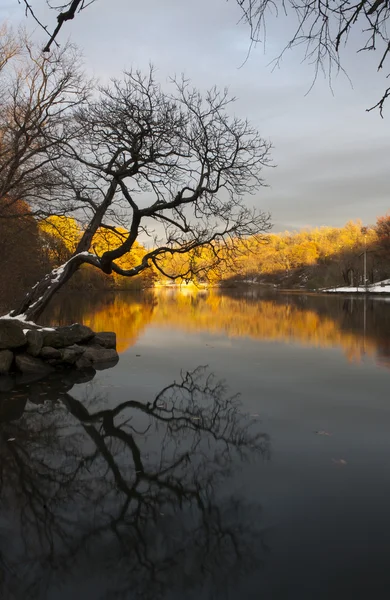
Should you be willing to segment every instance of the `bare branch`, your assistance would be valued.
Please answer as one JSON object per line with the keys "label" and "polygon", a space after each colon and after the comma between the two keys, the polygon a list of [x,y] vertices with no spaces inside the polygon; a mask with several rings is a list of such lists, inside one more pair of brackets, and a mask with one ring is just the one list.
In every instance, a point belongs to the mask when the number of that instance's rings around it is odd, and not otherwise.
{"label": "bare branch", "polygon": [[[285,51],[301,45],[305,47],[304,59],[314,65],[314,82],[321,71],[327,76],[331,85],[333,67],[345,72],[342,66],[340,53],[343,46],[347,44],[350,32],[355,28],[363,32],[364,40],[358,51],[368,50],[380,53],[377,70],[382,69],[389,54],[390,46],[390,41],[387,24],[390,16],[390,0],[358,0],[352,3],[341,0],[332,1],[328,0],[251,0],[236,0],[242,11],[242,20],[249,25],[251,44],[260,42],[268,21],[281,13],[294,15],[298,23],[290,41],[288,41],[281,55],[276,60],[274,64],[278,65]],[[388,97],[385,92],[381,100],[372,108],[379,108],[382,114],[384,101]]]}

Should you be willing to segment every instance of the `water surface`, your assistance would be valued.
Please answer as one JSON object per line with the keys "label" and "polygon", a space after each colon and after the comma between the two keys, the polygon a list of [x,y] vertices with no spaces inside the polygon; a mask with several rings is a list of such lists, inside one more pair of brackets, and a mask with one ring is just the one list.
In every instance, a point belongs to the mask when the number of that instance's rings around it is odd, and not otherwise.
{"label": "water surface", "polygon": [[390,548],[390,418],[390,304],[382,300],[286,294],[274,295],[254,289],[217,294],[186,288],[180,291],[164,290],[141,294],[122,294],[86,298],[79,296],[58,301],[42,318],[45,323],[83,322],[98,330],[116,330],[121,361],[112,369],[75,375],[70,373],[40,381],[24,381],[14,388],[0,392],[1,504],[0,533],[1,597],[49,599],[82,598],[260,598],[285,599],[390,597],[390,575],[387,565]]}

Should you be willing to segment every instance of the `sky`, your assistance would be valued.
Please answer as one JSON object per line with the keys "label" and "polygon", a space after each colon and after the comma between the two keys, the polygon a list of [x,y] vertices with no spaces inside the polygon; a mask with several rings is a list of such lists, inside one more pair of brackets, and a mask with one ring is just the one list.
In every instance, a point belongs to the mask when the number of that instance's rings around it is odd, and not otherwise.
{"label": "sky", "polygon": [[[366,112],[366,108],[376,103],[390,83],[376,71],[378,56],[371,53],[356,53],[361,34],[356,30],[343,54],[343,61],[348,77],[341,73],[332,78],[332,90],[327,80],[320,77],[308,94],[314,75],[313,66],[302,62],[302,51],[294,50],[286,52],[280,68],[272,69],[272,61],[283,49],[291,34],[292,19],[283,17],[269,21],[265,44],[252,49],[248,59],[249,33],[247,26],[239,23],[240,13],[235,0],[146,0],[141,3],[134,0],[97,0],[72,21],[65,24],[57,41],[64,43],[68,38],[82,49],[87,71],[104,82],[129,67],[145,69],[152,62],[163,85],[171,75],[183,73],[202,91],[212,86],[226,87],[237,99],[233,109],[237,116],[247,118],[273,146],[272,155],[275,168],[264,170],[263,175],[268,186],[246,202],[271,213],[275,232],[327,225],[340,227],[350,220],[361,219],[364,224],[374,224],[377,216],[390,212],[390,100],[385,108],[385,118],[381,119],[378,112]],[[46,37],[31,18],[26,19],[22,5],[16,0],[3,0],[0,7],[0,18],[16,26],[22,23],[38,40]],[[30,0],[38,17],[53,31],[57,15],[48,9],[45,0]]]}

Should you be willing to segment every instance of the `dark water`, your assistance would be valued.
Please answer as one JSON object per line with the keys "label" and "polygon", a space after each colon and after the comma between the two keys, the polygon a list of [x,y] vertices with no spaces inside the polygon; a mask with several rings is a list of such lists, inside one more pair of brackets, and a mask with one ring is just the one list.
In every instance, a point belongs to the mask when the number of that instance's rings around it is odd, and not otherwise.
{"label": "dark water", "polygon": [[44,323],[82,321],[99,330],[116,330],[121,357],[114,369],[26,382],[0,393],[0,599],[15,599],[231,599],[389,598],[390,590],[390,304],[381,299],[261,294],[252,290],[221,295],[185,289],[182,293],[167,291],[138,295],[122,294],[86,299],[79,295],[59,302],[43,317]]}

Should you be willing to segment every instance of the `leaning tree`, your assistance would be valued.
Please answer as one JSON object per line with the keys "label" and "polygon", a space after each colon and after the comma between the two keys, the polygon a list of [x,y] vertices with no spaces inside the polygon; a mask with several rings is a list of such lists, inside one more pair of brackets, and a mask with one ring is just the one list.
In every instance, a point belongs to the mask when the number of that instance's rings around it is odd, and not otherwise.
{"label": "leaning tree", "polygon": [[[112,81],[111,85],[97,89],[91,99],[87,100],[84,93],[82,102],[68,108],[59,120],[42,124],[41,131],[43,141],[38,157],[41,162],[45,156],[45,168],[51,176],[25,196],[35,215],[72,215],[83,223],[83,233],[73,256],[65,264],[52,270],[27,293],[20,306],[11,312],[12,317],[23,315],[29,320],[37,318],[53,296],[83,264],[89,264],[107,274],[115,273],[128,277],[136,276],[152,266],[170,278],[189,278],[200,269],[204,271],[231,257],[237,247],[242,245],[248,237],[269,230],[269,215],[247,207],[247,198],[263,185],[262,167],[268,164],[270,146],[248,122],[231,115],[231,99],[226,92],[212,89],[203,96],[184,79],[172,80],[169,90],[162,89],[152,69],[146,75],[133,71],[125,73],[122,79]],[[123,269],[118,262],[120,258],[132,252],[141,233],[150,236],[150,248],[131,269]],[[94,249],[94,236],[101,227],[116,231],[118,224],[121,228],[117,246],[99,254]],[[189,260],[177,261],[176,271],[167,268],[167,258],[187,255]],[[207,247],[208,260],[197,261],[192,259],[200,249]]]}

